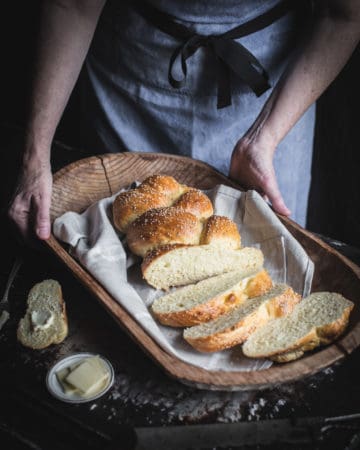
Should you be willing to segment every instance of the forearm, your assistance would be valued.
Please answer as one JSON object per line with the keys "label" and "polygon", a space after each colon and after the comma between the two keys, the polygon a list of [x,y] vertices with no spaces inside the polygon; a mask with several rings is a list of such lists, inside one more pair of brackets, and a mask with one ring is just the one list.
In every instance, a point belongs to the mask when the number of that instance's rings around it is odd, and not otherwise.
{"label": "forearm", "polygon": [[24,154],[24,164],[31,160],[35,160],[39,163],[48,163],[50,147],[55,131],[70,95],[78,77],[92,39],[100,13],[106,0],[79,1],[75,0],[66,0],[62,1],[44,1],[39,39],[38,52],[35,67],[30,105],[29,117],[26,130],[26,138]]}
{"label": "forearm", "polygon": [[[308,108],[324,91],[334,79],[343,67],[358,43],[360,36],[360,14],[357,6],[353,6],[356,2],[344,0],[340,6],[340,1],[324,2],[325,6],[316,20],[312,28],[310,36],[299,51],[291,64],[273,91],[256,121],[244,138],[251,140],[256,138],[266,142],[274,151],[278,144]],[[335,10],[336,5],[340,8]]]}

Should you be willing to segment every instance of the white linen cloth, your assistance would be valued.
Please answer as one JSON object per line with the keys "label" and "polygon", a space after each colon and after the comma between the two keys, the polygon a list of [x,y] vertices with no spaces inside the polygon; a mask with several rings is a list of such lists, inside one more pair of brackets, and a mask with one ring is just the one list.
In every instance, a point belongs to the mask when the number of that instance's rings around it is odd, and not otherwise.
{"label": "white linen cloth", "polygon": [[[139,323],[154,340],[169,353],[186,362],[209,370],[238,371],[260,370],[271,366],[271,361],[247,359],[242,353],[240,345],[228,350],[210,354],[202,354],[193,349],[182,337],[182,330],[163,326],[155,320],[148,309],[155,299],[164,293],[151,287],[141,278],[140,259],[131,255],[124,244],[124,236],[119,236],[112,224],[111,205],[116,195],[103,199],[93,204],[83,213],[68,212],[55,220],[53,230],[56,237],[70,246],[70,252]],[[207,192],[213,202],[215,214],[228,216],[236,222],[239,228],[243,246],[257,246],[263,251],[265,260],[264,266],[269,272],[274,282],[285,282],[304,297],[310,293],[314,265],[302,247],[293,237],[258,193],[254,191],[241,192],[222,184]]]}

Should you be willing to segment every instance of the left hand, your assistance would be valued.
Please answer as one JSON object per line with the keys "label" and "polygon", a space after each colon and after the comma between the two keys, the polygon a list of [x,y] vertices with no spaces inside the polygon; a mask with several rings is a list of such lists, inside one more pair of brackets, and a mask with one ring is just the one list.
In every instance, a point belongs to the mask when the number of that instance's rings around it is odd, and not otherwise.
{"label": "left hand", "polygon": [[291,211],[287,208],[278,186],[273,164],[273,159],[274,149],[270,146],[262,143],[255,139],[251,139],[244,137],[239,140],[234,149],[232,154],[229,174],[230,178],[236,181],[246,189],[255,189],[266,199],[270,201],[274,210],[278,213],[287,216],[291,215]]}
{"label": "left hand", "polygon": [[34,243],[34,236],[44,241],[50,237],[50,213],[52,186],[52,175],[49,161],[42,162],[34,158],[27,163],[23,165],[16,189],[8,211],[8,216],[15,225],[25,241],[31,245]]}

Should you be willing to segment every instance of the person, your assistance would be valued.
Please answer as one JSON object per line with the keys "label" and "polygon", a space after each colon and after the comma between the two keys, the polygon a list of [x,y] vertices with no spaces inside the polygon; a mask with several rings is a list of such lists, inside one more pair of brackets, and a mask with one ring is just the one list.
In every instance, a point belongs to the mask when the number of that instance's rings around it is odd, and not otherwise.
{"label": "person", "polygon": [[229,0],[222,2],[215,0],[147,0],[132,2],[70,0],[44,1],[37,59],[20,176],[9,210],[9,216],[25,238],[34,233],[40,240],[49,238],[52,179],[50,160],[51,143],[59,121],[85,60],[82,83],[84,94],[83,126],[85,141],[98,152],[133,150],[177,153],[206,161],[238,182],[244,187],[256,189],[270,202],[277,213],[292,217],[301,224],[305,224],[307,196],[310,183],[311,153],[315,114],[314,103],[341,70],[357,45],[360,35],[360,12],[357,0],[317,0],[312,2],[314,13],[310,21],[304,23],[304,12],[294,7],[308,2],[269,0]]}

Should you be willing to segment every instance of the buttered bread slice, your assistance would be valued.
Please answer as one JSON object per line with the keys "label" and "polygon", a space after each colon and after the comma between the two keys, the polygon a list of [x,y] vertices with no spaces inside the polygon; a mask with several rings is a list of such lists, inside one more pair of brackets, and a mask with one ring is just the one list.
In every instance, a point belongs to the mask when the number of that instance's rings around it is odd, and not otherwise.
{"label": "buttered bread slice", "polygon": [[284,284],[278,284],[266,293],[254,298],[250,298],[232,310],[214,320],[186,329],[183,335],[186,341],[197,350],[203,352],[216,352],[243,343],[254,331],[263,326],[270,320],[276,317],[282,316],[290,313],[301,298],[292,288]]}
{"label": "buttered bread slice", "polygon": [[287,362],[301,357],[305,352],[313,349],[320,345],[329,344],[343,333],[348,323],[349,316],[354,304],[339,294],[327,292],[320,292],[312,294],[300,302],[289,316],[272,321],[252,335],[243,346],[243,351],[246,356],[256,358],[269,358],[278,362]]}
{"label": "buttered bread slice", "polygon": [[166,290],[173,286],[179,286],[191,284],[220,274],[237,271],[256,271],[262,268],[264,260],[263,254],[260,249],[249,247],[235,250],[221,245],[210,245],[198,245],[190,246],[172,245],[161,247],[147,254],[142,264],[142,272],[145,279],[150,285],[158,289],[162,289]]}
{"label": "buttered bread slice", "polygon": [[25,316],[20,320],[17,331],[17,338],[23,345],[35,349],[42,349],[47,347],[52,344],[58,344],[64,340],[68,332],[68,328],[65,304],[62,295],[62,290],[60,284],[55,280],[45,280],[33,286],[29,293],[27,300],[27,308]]}
{"label": "buttered bread slice", "polygon": [[270,277],[266,270],[249,270],[241,271],[231,272],[206,279],[194,284],[183,287],[154,301],[151,309],[157,319],[163,324],[177,327],[194,325],[211,320],[232,309],[250,297],[255,297],[269,290],[272,286],[272,282]]}

